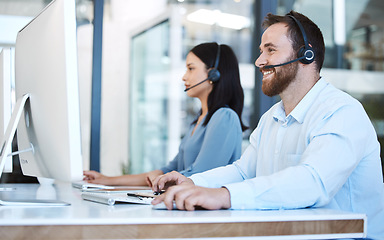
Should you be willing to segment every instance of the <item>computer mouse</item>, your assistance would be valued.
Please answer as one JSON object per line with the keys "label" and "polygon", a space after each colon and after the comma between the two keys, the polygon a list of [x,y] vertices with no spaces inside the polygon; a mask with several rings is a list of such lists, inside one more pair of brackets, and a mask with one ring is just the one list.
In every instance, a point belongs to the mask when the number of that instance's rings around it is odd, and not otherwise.
{"label": "computer mouse", "polygon": [[[162,202],[156,205],[153,205],[153,209],[158,210],[167,210],[167,208],[165,204],[163,203],[165,202]],[[173,209],[177,209],[176,204],[177,203],[173,202]]]}

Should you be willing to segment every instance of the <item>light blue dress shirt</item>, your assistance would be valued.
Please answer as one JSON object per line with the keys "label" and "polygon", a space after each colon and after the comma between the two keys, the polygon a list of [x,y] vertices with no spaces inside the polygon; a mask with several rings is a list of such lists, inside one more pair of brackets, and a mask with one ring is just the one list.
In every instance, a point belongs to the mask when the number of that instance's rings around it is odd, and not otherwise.
{"label": "light blue dress shirt", "polygon": [[349,95],[337,89],[321,78],[287,117],[282,102],[276,104],[262,116],[258,125],[250,137],[250,145],[239,160],[228,166],[211,170],[191,177],[196,185],[211,187],[219,187],[224,186],[229,190],[231,197],[231,208],[236,209],[290,209],[312,207],[322,207],[367,214],[368,224],[368,237],[375,239],[384,239],[384,188],[380,156],[380,148],[375,131],[361,104]]}
{"label": "light blue dress shirt", "polygon": [[175,158],[166,166],[160,169],[165,173],[175,170],[188,177],[193,174],[205,171],[210,169],[229,164],[240,158],[241,154],[242,136],[242,130],[239,118],[237,114],[232,109],[227,107],[224,107],[219,109],[214,113],[206,126],[203,126],[204,118],[192,134],[195,124],[191,125],[188,131],[182,140],[179,149],[179,151]]}

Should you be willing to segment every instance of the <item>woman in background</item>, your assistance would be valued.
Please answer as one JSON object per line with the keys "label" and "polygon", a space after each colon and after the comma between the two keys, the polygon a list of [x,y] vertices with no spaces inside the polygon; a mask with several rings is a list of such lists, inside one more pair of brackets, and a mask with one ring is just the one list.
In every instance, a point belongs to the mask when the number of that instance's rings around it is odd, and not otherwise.
{"label": "woman in background", "polygon": [[172,161],[162,168],[145,173],[110,177],[95,171],[84,171],[84,180],[90,183],[109,185],[132,185],[136,186],[151,185],[151,180],[160,175],[173,171],[177,171],[187,177],[193,174],[229,164],[238,159],[241,155],[242,131],[248,128],[241,121],[241,116],[243,108],[244,96],[240,81],[238,61],[233,51],[228,45],[213,43],[205,43],[195,46],[188,54],[186,60],[186,66],[187,70],[182,79],[185,83],[187,95],[199,99],[201,104],[201,109],[199,113],[181,142],[178,153]]}

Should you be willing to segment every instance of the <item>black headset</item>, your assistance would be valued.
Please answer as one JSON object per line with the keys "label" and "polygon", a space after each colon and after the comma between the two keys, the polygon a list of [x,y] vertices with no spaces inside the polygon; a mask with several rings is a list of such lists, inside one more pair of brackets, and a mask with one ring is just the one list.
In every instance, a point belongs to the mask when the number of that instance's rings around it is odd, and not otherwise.
{"label": "black headset", "polygon": [[208,80],[209,80],[214,83],[218,81],[220,78],[220,73],[218,69],[219,62],[220,56],[220,44],[218,44],[217,54],[216,57],[214,66],[210,71],[209,69],[208,76]]}
{"label": "black headset", "polygon": [[304,64],[309,64],[313,62],[315,58],[315,54],[313,50],[309,45],[306,34],[302,25],[293,15],[287,15],[290,17],[294,20],[300,29],[301,33],[303,37],[304,43],[305,45],[301,48],[299,50],[297,54],[297,58],[300,58],[300,60],[298,60]]}

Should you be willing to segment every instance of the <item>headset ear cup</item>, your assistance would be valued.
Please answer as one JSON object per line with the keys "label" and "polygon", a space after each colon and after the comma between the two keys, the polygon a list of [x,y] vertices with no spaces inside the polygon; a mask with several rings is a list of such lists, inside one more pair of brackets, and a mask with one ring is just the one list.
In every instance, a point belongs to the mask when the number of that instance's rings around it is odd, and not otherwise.
{"label": "headset ear cup", "polygon": [[214,83],[218,81],[220,78],[220,72],[216,69],[215,68],[210,70],[209,69],[208,75],[208,79]]}
{"label": "headset ear cup", "polygon": [[297,56],[298,58],[305,57],[299,61],[302,63],[305,64],[309,64],[313,62],[315,58],[314,52],[312,48],[309,48],[303,47],[299,49]]}

